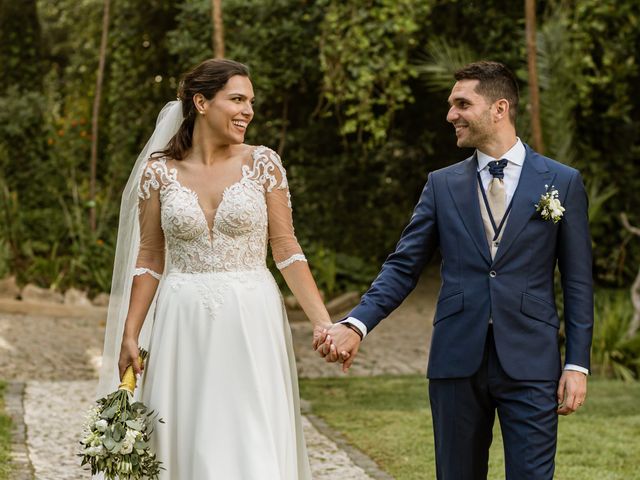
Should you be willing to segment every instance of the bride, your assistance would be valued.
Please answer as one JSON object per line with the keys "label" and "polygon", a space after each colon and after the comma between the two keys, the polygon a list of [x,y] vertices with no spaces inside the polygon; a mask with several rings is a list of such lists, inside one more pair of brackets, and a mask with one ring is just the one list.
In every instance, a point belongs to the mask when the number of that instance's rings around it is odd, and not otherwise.
{"label": "bride", "polygon": [[253,118],[254,95],[247,67],[231,60],[209,59],[185,75],[179,89],[178,101],[168,103],[160,114],[153,135],[139,157],[123,194],[112,292],[98,396],[114,390],[124,369],[131,363],[137,374],[143,373],[138,361],[138,345],[148,345],[149,359],[141,385],[141,400],[165,420],[154,428],[153,446],[165,469],[161,474],[162,479],[199,480],[213,479],[238,480],[306,480],[311,478],[301,426],[296,370],[289,329],[283,303],[275,281],[266,266],[267,243],[282,275],[313,325],[316,338],[331,323],[293,230],[290,196],[285,170],[278,155],[267,147],[244,145],[244,135]]}

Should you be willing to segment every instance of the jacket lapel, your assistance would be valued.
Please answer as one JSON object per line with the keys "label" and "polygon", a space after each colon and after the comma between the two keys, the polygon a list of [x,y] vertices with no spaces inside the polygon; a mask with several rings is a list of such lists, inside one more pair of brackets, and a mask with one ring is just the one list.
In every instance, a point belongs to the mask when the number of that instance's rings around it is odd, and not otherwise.
{"label": "jacket lapel", "polygon": [[491,259],[480,211],[480,207],[478,199],[477,162],[475,155],[462,162],[462,163],[447,176],[447,184],[458,213],[462,220],[467,231],[474,242],[478,250],[488,264],[491,264]]}
{"label": "jacket lapel", "polygon": [[550,172],[543,157],[538,154],[525,144],[526,155],[518,185],[514,194],[512,208],[505,226],[505,230],[493,263],[497,264],[504,256],[513,244],[517,237],[537,211],[535,205],[539,202],[541,195],[545,193],[552,185],[555,175]]}

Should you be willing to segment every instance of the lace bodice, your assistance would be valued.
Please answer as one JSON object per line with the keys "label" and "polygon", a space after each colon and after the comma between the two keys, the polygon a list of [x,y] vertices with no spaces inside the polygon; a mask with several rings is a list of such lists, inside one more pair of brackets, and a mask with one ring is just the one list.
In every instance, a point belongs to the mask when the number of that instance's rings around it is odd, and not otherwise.
{"label": "lace bodice", "polygon": [[170,272],[192,273],[245,271],[266,267],[267,242],[271,242],[273,256],[279,268],[284,268],[296,261],[306,261],[294,234],[289,190],[285,170],[278,155],[267,147],[258,147],[253,150],[251,164],[243,165],[241,179],[225,188],[210,229],[205,213],[200,205],[197,193],[180,182],[177,169],[169,166],[164,158],[149,160],[144,170],[139,188],[141,241],[136,273],[149,273],[157,277],[163,271],[165,250],[168,255],[167,264]]}

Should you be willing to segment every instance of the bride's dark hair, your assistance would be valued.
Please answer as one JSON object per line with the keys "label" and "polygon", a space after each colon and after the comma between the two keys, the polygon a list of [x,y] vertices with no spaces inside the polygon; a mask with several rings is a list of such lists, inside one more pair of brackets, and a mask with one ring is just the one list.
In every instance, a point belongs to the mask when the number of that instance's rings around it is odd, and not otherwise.
{"label": "bride's dark hair", "polygon": [[184,119],[176,134],[171,138],[165,150],[154,152],[152,156],[166,157],[177,160],[182,160],[191,148],[193,139],[193,131],[196,115],[196,110],[193,100],[194,94],[201,93],[207,100],[211,100],[217,92],[223,89],[229,79],[234,76],[238,75],[246,77],[250,77],[248,67],[238,62],[225,59],[209,59],[204,61],[185,74],[179,85],[178,92],[178,99],[182,101],[182,111]]}

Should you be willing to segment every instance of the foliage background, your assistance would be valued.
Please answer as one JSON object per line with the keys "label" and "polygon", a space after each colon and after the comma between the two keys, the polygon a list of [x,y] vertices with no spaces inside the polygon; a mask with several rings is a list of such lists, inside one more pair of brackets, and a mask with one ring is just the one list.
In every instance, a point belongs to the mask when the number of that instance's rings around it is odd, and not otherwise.
{"label": "foliage background", "polygon": [[[518,74],[525,99],[519,121],[520,137],[528,140],[526,55],[524,37],[524,2],[437,0],[223,0],[227,56],[250,65],[259,104],[247,141],[276,148],[285,161],[293,192],[297,232],[322,288],[329,294],[366,284],[397,241],[429,172],[467,157],[470,152],[457,149],[452,128],[445,121],[451,69],[462,61],[489,58],[504,62]],[[181,73],[211,54],[210,0],[112,0],[108,55],[100,121],[97,213],[99,226],[94,233],[88,228],[90,119],[94,93],[103,0],[0,0],[0,276],[13,271],[22,283],[29,281],[63,290],[73,285],[96,292],[109,290],[120,193],[137,155],[153,128],[155,117],[165,102],[173,99]],[[640,224],[640,70],[640,2],[601,0],[537,1],[540,81],[546,153],[581,169],[592,197],[592,225],[598,283],[609,286],[628,286],[640,261],[640,245],[619,225],[618,212],[627,211],[633,224]]]}

